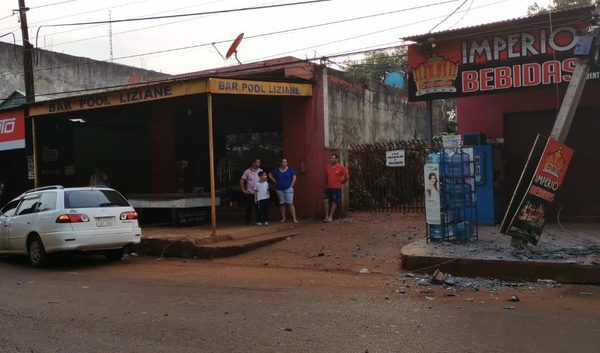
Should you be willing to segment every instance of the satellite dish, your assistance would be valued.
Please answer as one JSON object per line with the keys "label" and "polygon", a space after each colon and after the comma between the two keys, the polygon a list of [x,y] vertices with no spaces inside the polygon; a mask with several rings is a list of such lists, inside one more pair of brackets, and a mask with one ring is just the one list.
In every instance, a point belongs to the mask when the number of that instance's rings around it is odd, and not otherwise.
{"label": "satellite dish", "polygon": [[237,49],[243,39],[244,33],[240,33],[230,46],[225,56],[226,59],[228,59],[233,55],[240,65],[241,65],[241,63],[238,58],[237,55]]}

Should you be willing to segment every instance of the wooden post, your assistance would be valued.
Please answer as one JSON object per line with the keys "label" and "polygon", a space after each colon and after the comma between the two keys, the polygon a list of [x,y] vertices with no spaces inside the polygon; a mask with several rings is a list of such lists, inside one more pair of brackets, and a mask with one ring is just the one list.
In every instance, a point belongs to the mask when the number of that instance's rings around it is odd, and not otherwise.
{"label": "wooden post", "polygon": [[216,235],[216,200],[215,181],[214,158],[214,151],[213,128],[213,115],[212,100],[212,96],[210,92],[207,93],[208,115],[208,129],[209,147],[210,181],[211,203],[211,216],[212,236]]}

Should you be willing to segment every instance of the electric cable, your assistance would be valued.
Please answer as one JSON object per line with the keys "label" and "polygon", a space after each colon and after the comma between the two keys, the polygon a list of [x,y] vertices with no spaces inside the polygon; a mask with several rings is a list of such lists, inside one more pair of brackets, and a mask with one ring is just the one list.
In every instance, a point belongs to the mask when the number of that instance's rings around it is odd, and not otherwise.
{"label": "electric cable", "polygon": [[464,19],[471,9],[475,1],[476,0],[471,0],[471,1],[467,9],[463,14],[460,19],[459,19],[452,25],[447,29],[449,30],[453,28]]}
{"label": "electric cable", "polygon": [[53,6],[66,3],[73,2],[77,0],[64,0],[59,2],[48,4],[32,7],[28,8],[31,10],[36,9],[43,8],[51,6]]}
{"label": "electric cable", "polygon": [[[460,0],[445,0],[440,2],[430,4],[414,6],[415,7],[406,8],[378,13],[362,16],[344,19],[322,23],[287,29],[254,36],[247,36],[246,39],[257,38],[263,36],[267,36],[281,34],[326,26],[337,24],[344,23],[376,17],[414,10],[436,6],[458,1]],[[54,46],[84,41],[91,39],[101,38],[107,35],[101,35],[99,36],[91,37],[74,40],[67,42],[63,42],[58,44],[54,44]],[[136,29],[115,33],[115,35],[137,31],[135,30]],[[142,28],[140,30],[162,26],[166,24],[162,24],[160,25]],[[168,23],[170,24],[177,23],[180,21]],[[217,44],[221,42],[214,42]]]}
{"label": "electric cable", "polygon": [[[299,51],[310,49],[326,45],[335,44],[345,41],[363,37],[370,35],[384,32],[411,26],[411,25],[418,24],[435,20],[445,16],[438,16],[435,17],[404,24],[402,25],[391,27],[381,30],[355,36],[346,38],[340,40],[324,43],[319,44],[290,51],[282,52],[276,54],[251,60],[262,60],[296,52]],[[486,4],[479,6],[474,9],[479,9],[491,6],[508,1],[510,0],[501,0],[492,3]],[[246,37],[250,39],[253,37]]]}
{"label": "electric cable", "polygon": [[[187,9],[216,3],[226,1],[224,0],[216,0],[201,3],[189,6],[182,7],[166,11],[154,12],[147,15],[154,15],[162,13],[167,13]],[[47,36],[56,35],[66,33],[71,33],[74,31],[79,31],[97,27],[102,26],[102,24],[96,24],[98,25],[93,25],[55,32],[51,32],[44,35]],[[162,26],[175,23],[179,23],[187,21],[195,20],[198,18],[186,19],[188,20],[175,21],[163,24],[146,27],[139,28],[138,30],[143,30]],[[103,37],[107,35],[102,36],[90,37],[78,40],[76,41],[83,41]],[[134,31],[136,29],[123,32],[117,32],[112,35],[130,32]],[[67,42],[61,42],[56,45],[60,45],[68,43],[72,43],[73,41]],[[150,1],[148,0],[143,0],[137,2]]]}
{"label": "electric cable", "polygon": [[[191,49],[208,46],[214,44],[220,44],[229,42],[233,39],[228,39],[216,42],[206,43],[162,50],[160,51],[149,52],[119,57],[112,60],[122,60],[137,57],[144,56],[161,54]],[[287,29],[287,30],[265,33],[253,36],[247,36],[246,39],[250,39],[262,37],[269,35],[281,34],[283,32],[290,32],[297,29]],[[81,64],[69,64],[65,65],[61,65],[47,68],[34,69],[34,71],[42,71],[80,65]],[[509,0],[502,0],[477,7],[477,9],[490,6],[507,1]],[[347,19],[349,20],[355,20],[364,17],[364,16]],[[440,16],[425,20],[426,21],[433,20],[439,18]],[[368,16],[372,17],[376,15],[386,14],[390,12],[383,13]],[[434,6],[441,3],[434,3],[427,6]],[[406,11],[406,9],[392,11],[392,12]],[[0,75],[1,76],[9,74],[16,74],[14,73],[4,73]],[[311,27],[309,26],[304,26],[302,28]],[[393,44],[391,43],[387,43],[383,45]],[[370,48],[375,48],[374,46],[370,46]],[[253,59],[257,61],[262,59]],[[341,21],[333,21],[337,23]],[[322,26],[326,24],[318,24]],[[422,20],[417,22],[423,22]],[[402,25],[397,27],[403,27]],[[315,47],[312,46],[308,48]],[[298,51],[296,50],[291,52]]]}
{"label": "electric cable", "polygon": [[457,12],[468,0],[464,0],[457,8],[448,15],[441,21],[428,31],[428,33],[432,33],[433,29],[434,30],[440,25]]}
{"label": "electric cable", "polygon": [[[54,27],[75,26],[97,24],[104,24],[115,23],[132,22],[150,20],[185,17],[213,14],[218,14],[265,9],[284,7],[309,4],[314,3],[327,2],[332,0],[309,0],[290,3],[271,5],[239,8],[192,13],[171,15],[156,16],[133,18],[119,19],[115,20],[82,22],[68,23],[43,25],[43,27]],[[458,0],[449,0],[453,2]]]}

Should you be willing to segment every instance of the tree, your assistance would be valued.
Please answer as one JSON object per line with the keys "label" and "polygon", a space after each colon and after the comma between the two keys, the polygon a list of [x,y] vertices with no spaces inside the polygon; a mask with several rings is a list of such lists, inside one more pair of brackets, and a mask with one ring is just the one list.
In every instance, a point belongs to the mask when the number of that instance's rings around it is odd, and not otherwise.
{"label": "tree", "polygon": [[357,62],[345,62],[348,66],[346,72],[355,78],[368,81],[382,82],[390,72],[399,71],[405,71],[407,63],[407,56],[405,48],[397,48],[399,49],[387,50],[376,50],[368,53],[364,59]]}
{"label": "tree", "polygon": [[530,16],[543,13],[550,11],[567,9],[573,7],[589,5],[593,5],[593,0],[553,0],[553,4],[546,8],[546,7],[541,6],[536,2],[532,5],[528,6],[528,15]]}

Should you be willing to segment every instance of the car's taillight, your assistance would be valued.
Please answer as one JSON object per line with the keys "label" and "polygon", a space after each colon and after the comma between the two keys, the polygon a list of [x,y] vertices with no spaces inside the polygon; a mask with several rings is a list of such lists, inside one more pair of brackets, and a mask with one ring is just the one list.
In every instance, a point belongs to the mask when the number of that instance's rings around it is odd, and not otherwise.
{"label": "car's taillight", "polygon": [[73,223],[88,222],[91,220],[90,219],[87,215],[83,214],[62,214],[57,217],[56,222],[57,223]]}
{"label": "car's taillight", "polygon": [[138,216],[137,212],[133,211],[129,211],[131,212],[124,212],[120,214],[120,220],[134,220],[138,218]]}

